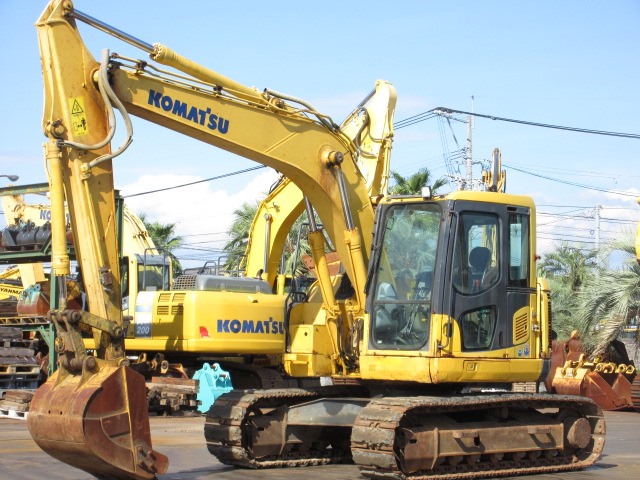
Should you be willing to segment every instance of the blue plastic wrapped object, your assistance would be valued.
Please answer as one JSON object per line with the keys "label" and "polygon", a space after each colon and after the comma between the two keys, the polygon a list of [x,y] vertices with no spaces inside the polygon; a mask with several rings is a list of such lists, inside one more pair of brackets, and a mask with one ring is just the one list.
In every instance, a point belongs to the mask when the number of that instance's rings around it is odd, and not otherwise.
{"label": "blue plastic wrapped object", "polygon": [[198,381],[198,388],[197,399],[199,404],[198,409],[201,413],[206,413],[217,398],[223,394],[231,391],[233,387],[231,382],[230,373],[222,369],[217,362],[210,365],[205,363],[201,369],[195,372],[193,379]]}

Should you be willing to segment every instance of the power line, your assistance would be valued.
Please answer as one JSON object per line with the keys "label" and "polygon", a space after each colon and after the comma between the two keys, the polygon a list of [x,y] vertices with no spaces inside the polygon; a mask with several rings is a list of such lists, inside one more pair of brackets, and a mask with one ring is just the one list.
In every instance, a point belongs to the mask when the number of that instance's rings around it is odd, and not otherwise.
{"label": "power line", "polygon": [[[585,206],[565,205],[543,204],[537,204],[537,207],[563,208],[587,209],[592,209],[594,206]],[[627,210],[631,210],[638,211],[637,208],[626,207],[610,206],[602,205],[602,209],[610,209]]]}
{"label": "power line", "polygon": [[620,137],[625,138],[640,139],[640,134],[624,133],[573,127],[549,124],[537,122],[500,117],[492,115],[482,114],[451,109],[444,107],[438,107],[429,111],[430,112],[457,113],[457,114],[468,115],[497,121],[501,121],[514,123],[545,128],[556,129],[581,133]]}
{"label": "power line", "polygon": [[550,237],[542,235],[539,235],[538,238],[540,240],[545,240],[558,241],[571,243],[584,244],[595,244],[595,241],[583,240],[573,240],[564,238],[554,237]]}
{"label": "power line", "polygon": [[507,167],[520,172],[540,178],[560,183],[578,187],[602,192],[606,193],[610,193],[633,198],[637,198],[638,194],[632,194],[624,192],[613,190],[596,187],[558,179],[546,176],[546,175],[537,174],[527,170],[515,167],[512,165],[503,164]]}
{"label": "power line", "polygon": [[191,242],[183,244],[184,245],[188,246],[201,245],[211,244],[216,243],[220,243],[226,240],[224,239],[219,239],[215,240],[208,240],[196,242]]}
{"label": "power line", "polygon": [[143,192],[127,195],[123,195],[122,198],[127,198],[165,191],[171,190],[188,186],[220,179],[264,168],[268,167],[265,165],[260,165],[252,167],[246,169],[228,173],[213,177],[179,185]]}
{"label": "power line", "polygon": [[394,123],[394,129],[399,129],[419,123],[435,117],[439,115],[437,112],[438,109],[434,109],[400,120]]}
{"label": "power line", "polygon": [[[640,135],[636,134],[623,133],[564,126],[554,125],[537,122],[513,119],[491,115],[469,112],[442,107],[439,107],[414,115],[398,121],[394,123],[394,128],[399,129],[419,123],[435,117],[441,117],[445,113],[450,114],[454,113],[467,115],[499,121],[502,121],[540,127],[557,129],[576,132],[629,138],[640,139]],[[264,165],[260,165],[237,171],[221,175],[179,185],[127,195],[123,195],[123,198],[128,198],[155,193],[166,191],[220,179],[265,168],[268,168]],[[617,193],[628,196],[635,196],[618,192],[591,187],[573,183],[560,181],[560,183],[565,183],[576,186],[607,192]],[[455,151],[451,159],[457,158],[461,155],[459,151]],[[540,175],[535,175],[541,178],[557,181],[559,180],[554,179]],[[510,168],[534,175],[534,174],[511,166]]]}
{"label": "power line", "polygon": [[[618,173],[606,172],[600,172],[588,170],[583,170],[572,168],[563,168],[548,166],[544,168],[539,167],[535,170],[548,173],[566,174],[574,176],[582,176],[604,178],[616,179],[622,176],[626,178],[635,178],[640,177],[640,175],[633,175],[628,172],[626,172],[622,175]],[[528,166],[531,164],[524,164],[516,162],[509,162],[513,165],[523,166],[522,165]]]}
{"label": "power line", "polygon": [[220,235],[228,235],[228,232],[211,232],[209,233],[189,234],[180,236],[183,238],[198,236]]}
{"label": "power line", "polygon": [[633,224],[635,225],[638,221],[632,220],[616,219],[603,217],[599,217],[601,222],[611,223],[624,224],[628,225]]}
{"label": "power line", "polygon": [[[537,214],[540,215],[562,216],[567,214],[579,212],[585,210],[592,208],[590,207],[579,207],[575,206],[574,209],[561,212],[552,213],[552,212],[537,211]],[[536,206],[540,206],[542,205],[538,205]]]}

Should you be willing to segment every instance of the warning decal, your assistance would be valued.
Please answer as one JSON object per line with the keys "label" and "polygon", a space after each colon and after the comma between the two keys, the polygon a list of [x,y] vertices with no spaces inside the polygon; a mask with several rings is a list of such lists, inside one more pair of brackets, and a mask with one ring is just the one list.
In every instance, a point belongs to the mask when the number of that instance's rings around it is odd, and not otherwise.
{"label": "warning decal", "polygon": [[84,105],[84,101],[82,97],[69,98],[68,103],[71,115],[71,122],[72,132],[75,137],[85,135],[88,133],[88,127]]}

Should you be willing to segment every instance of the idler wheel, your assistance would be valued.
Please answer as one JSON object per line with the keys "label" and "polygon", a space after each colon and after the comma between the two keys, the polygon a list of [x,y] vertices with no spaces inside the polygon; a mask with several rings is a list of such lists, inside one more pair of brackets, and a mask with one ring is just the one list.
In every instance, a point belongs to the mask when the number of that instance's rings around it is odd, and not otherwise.
{"label": "idler wheel", "polygon": [[565,440],[568,447],[580,449],[587,447],[591,439],[591,428],[589,422],[586,418],[581,418],[571,417],[563,420],[565,435]]}

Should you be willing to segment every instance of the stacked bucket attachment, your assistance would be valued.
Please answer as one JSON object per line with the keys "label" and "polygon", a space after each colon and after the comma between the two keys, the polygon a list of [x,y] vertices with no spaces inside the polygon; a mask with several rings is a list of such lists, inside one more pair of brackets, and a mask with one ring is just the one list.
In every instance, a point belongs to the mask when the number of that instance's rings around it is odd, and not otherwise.
{"label": "stacked bucket attachment", "polygon": [[632,365],[601,362],[588,362],[583,353],[577,361],[567,360],[562,368],[557,368],[552,384],[556,393],[568,395],[577,395],[590,398],[604,410],[619,410],[634,409],[632,394],[632,384],[636,375],[636,368]]}

